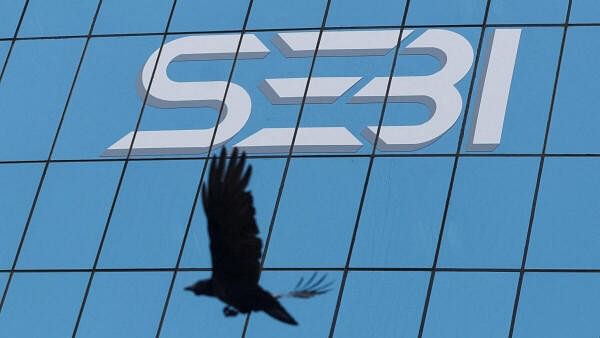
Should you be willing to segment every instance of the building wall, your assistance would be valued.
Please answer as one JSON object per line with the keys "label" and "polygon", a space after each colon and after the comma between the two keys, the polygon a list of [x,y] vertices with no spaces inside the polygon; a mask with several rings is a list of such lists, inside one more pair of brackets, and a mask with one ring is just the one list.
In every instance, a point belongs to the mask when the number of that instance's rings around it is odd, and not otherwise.
{"label": "building wall", "polygon": [[[195,1],[191,0],[1,0],[0,9],[0,337],[380,337],[597,337],[600,333],[597,315],[600,311],[600,200],[599,115],[600,3],[596,0],[306,0],[302,1],[254,0]],[[261,285],[274,292],[284,292],[316,271],[334,282],[330,293],[310,300],[284,300],[284,305],[300,323],[299,327],[286,326],[261,313],[225,319],[218,300],[194,297],[182,288],[211,273],[206,224],[198,193],[207,171],[207,156],[223,147],[247,146],[254,171],[251,182],[265,256]],[[412,130],[386,127],[419,126],[439,115],[457,113],[437,138],[393,144],[377,137],[404,135]],[[493,136],[480,121],[491,111],[505,114],[491,129],[502,132],[500,141],[482,148],[473,143],[478,130]],[[301,79],[293,98],[274,98],[264,79]],[[298,55],[282,47],[280,34],[310,33],[315,39]],[[324,77],[353,77],[347,86],[328,99],[316,89]],[[357,51],[327,49],[330,43],[349,39],[351,45],[382,44],[379,33],[394,37],[391,45]],[[375,77],[383,80],[385,92],[360,104],[352,101]],[[219,121],[243,121],[224,141],[210,129]],[[420,88],[420,80],[443,69],[456,69],[466,67],[457,79],[431,78]],[[174,49],[197,61],[175,60],[166,70],[159,65]],[[204,130],[204,134],[166,144],[177,138],[169,130]],[[254,142],[252,135],[274,129],[288,134]],[[430,33],[440,34],[426,51],[414,49]],[[510,45],[497,38],[505,33],[518,38],[511,61]],[[226,50],[218,55],[201,55],[213,42]],[[188,84],[192,96],[160,101],[162,95],[180,95]],[[261,55],[246,53],[251,40],[264,47]],[[165,75],[184,87],[163,88]],[[191,36],[201,37],[176,50],[173,46]],[[496,74],[504,77],[508,92],[503,96]],[[150,143],[132,146],[128,134]],[[449,92],[459,98],[453,106],[445,102]],[[406,93],[417,87],[433,93]],[[127,146],[111,152],[119,139]],[[494,74],[492,65],[509,67]],[[216,97],[205,98],[219,84]],[[224,97],[229,110],[219,109]],[[393,81],[407,81],[406,89]]]}

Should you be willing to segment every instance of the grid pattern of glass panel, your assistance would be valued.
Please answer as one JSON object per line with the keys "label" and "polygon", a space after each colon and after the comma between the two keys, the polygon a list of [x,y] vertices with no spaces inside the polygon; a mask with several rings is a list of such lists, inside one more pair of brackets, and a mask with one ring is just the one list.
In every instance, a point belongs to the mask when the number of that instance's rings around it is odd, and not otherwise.
{"label": "grid pattern of glass panel", "polygon": [[[600,335],[600,250],[600,197],[599,99],[600,2],[593,0],[308,0],[304,1],[250,0],[199,1],[189,0],[123,1],[9,0],[0,2],[0,333],[1,337],[284,337],[595,337]],[[319,271],[335,282],[330,293],[307,301],[285,300],[284,305],[300,323],[299,327],[286,326],[261,313],[224,319],[218,300],[194,297],[182,288],[211,273],[205,220],[198,194],[211,156],[219,150],[212,138],[207,152],[191,154],[137,156],[130,147],[122,156],[102,157],[106,148],[131,131],[134,141],[139,131],[210,128],[223,117],[224,109],[178,107],[167,111],[151,104],[147,91],[139,90],[140,73],[151,54],[177,38],[208,35],[237,36],[235,56],[226,60],[173,63],[167,73],[176,81],[228,81],[223,101],[235,83],[249,92],[253,108],[246,126],[227,143],[228,148],[266,127],[293,129],[291,146],[277,153],[250,155],[254,173],[251,183],[264,250],[261,284],[272,291],[286,291],[301,277]],[[386,96],[380,103],[346,104],[372,77],[387,77],[389,92],[392,76],[429,75],[441,67],[434,59],[401,53],[416,37],[434,28],[459,34],[473,47],[474,65],[455,86],[463,99],[459,120],[434,143],[415,151],[386,151],[360,133],[366,126],[375,126],[378,136],[382,126],[423,123],[430,115],[425,105],[395,102]],[[491,151],[473,152],[466,145],[471,134],[492,34],[498,28],[522,28],[522,32],[500,145]],[[330,31],[395,30],[398,43],[385,54],[349,58],[319,54],[323,35]],[[353,153],[304,152],[296,143],[299,127],[345,127],[363,144]],[[314,79],[329,76],[356,76],[362,79],[332,104],[316,104],[307,97]],[[264,78],[307,78],[303,93],[294,104],[273,105],[259,87]],[[318,32],[316,48],[303,57],[285,58],[272,40],[280,32]],[[241,41],[252,33],[272,51],[262,60],[240,56]],[[156,64],[149,85],[152,89]]]}

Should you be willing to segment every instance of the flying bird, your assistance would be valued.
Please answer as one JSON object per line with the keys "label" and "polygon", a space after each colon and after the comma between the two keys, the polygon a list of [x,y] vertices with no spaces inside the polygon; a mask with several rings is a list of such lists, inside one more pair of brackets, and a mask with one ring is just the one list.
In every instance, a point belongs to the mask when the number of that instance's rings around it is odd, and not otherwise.
{"label": "flying bird", "polygon": [[309,298],[328,292],[332,282],[323,285],[325,275],[317,279],[316,272],[305,283],[302,277],[292,291],[282,294],[274,295],[260,287],[259,283],[262,242],[258,235],[259,231],[255,218],[255,210],[251,193],[246,190],[253,168],[245,165],[246,153],[239,154],[235,147],[227,164],[227,153],[224,147],[219,157],[212,160],[207,183],[202,188],[202,198],[204,210],[206,215],[212,265],[212,275],[210,279],[201,280],[184,289],[195,294],[216,297],[226,304],[223,310],[224,315],[228,317],[235,316],[239,313],[248,313],[252,311],[263,311],[274,318],[291,325],[298,325],[297,321],[292,317],[280,303],[278,299],[287,297],[300,298]]}

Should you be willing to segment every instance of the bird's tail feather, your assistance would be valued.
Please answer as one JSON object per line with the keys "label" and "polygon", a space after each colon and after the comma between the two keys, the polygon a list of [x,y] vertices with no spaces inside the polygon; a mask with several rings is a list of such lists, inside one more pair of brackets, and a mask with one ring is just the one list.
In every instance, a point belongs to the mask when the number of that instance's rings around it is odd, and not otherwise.
{"label": "bird's tail feather", "polygon": [[270,294],[268,292],[264,292],[260,297],[261,309],[262,310],[272,317],[285,323],[292,325],[297,325],[298,323],[296,321],[286,310],[279,302],[279,301]]}
{"label": "bird's tail feather", "polygon": [[275,301],[266,308],[263,310],[272,317],[285,323],[292,325],[299,325],[296,321],[285,309],[278,301]]}

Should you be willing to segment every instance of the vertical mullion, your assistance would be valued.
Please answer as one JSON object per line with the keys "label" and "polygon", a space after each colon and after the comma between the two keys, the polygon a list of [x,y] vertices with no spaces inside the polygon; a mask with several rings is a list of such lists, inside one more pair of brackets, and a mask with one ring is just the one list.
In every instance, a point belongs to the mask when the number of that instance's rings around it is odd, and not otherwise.
{"label": "vertical mullion", "polygon": [[[58,125],[51,144],[47,159],[43,162],[44,166],[28,215],[25,225],[23,229],[8,278],[0,302],[0,312],[2,311],[16,268],[19,257],[26,238],[35,208],[50,164],[53,153],[65,116],[68,107],[78,78],[82,63],[86,53],[88,44],[103,0],[99,0],[96,10],[89,29],[85,44],[82,51],[69,91]],[[0,74],[0,81],[1,81],[8,63],[8,60],[13,48],[28,5],[29,1],[27,0],[25,4],[11,43],[11,46],[2,70]]]}
{"label": "vertical mullion", "polygon": [[346,283],[350,269],[350,264],[363,209],[372,170],[376,153],[381,127],[383,123],[388,100],[389,93],[396,68],[400,51],[402,39],[410,6],[411,0],[407,0],[405,6],[402,16],[399,34],[387,84],[386,90],[375,137],[373,143],[371,153],[369,156],[369,163],[357,212],[356,220],[354,226],[345,264],[343,271],[331,325],[330,327],[329,338],[332,338],[334,335],[340,308]]}
{"label": "vertical mullion", "polygon": [[105,241],[114,210],[121,188],[135,141],[143,116],[146,104],[155,75],[158,63],[159,63],[163,47],[167,38],[167,34],[173,15],[177,0],[173,0],[173,2],[163,36],[158,54],[149,83],[149,87],[145,94],[141,107],[127,155],[126,156],[111,205],[109,213],[103,231],[88,281],[86,287],[85,291],[78,313],[75,325],[73,330],[72,337],[76,337],[81,320],[87,301],[91,287],[92,282],[96,271],[99,260]]}
{"label": "vertical mullion", "polygon": [[563,32],[555,77],[553,86],[553,90],[546,126],[542,151],[540,156],[540,160],[532,203],[526,239],[523,251],[522,261],[512,313],[509,334],[509,338],[513,337],[515,325],[525,273],[530,242],[533,225],[537,208],[537,204],[546,154],[548,140],[552,119],[559,80],[561,67],[569,24],[572,6],[572,0],[569,0],[563,28]]}
{"label": "vertical mullion", "polygon": [[8,51],[1,71],[0,72],[0,82],[1,82],[10,57],[15,44],[17,39],[18,33],[19,31],[28,7],[29,1],[30,0],[26,0],[22,10],[16,27],[13,36],[13,38],[5,39],[0,39],[0,41],[11,41],[10,46]]}
{"label": "vertical mullion", "polygon": [[[328,16],[331,3],[332,0],[327,0],[327,1],[324,13],[311,63],[305,88],[293,134],[289,150],[287,155],[286,160],[272,216],[266,238],[264,242],[264,246],[260,264],[261,274],[265,263],[274,226],[286,179],[292,157],[293,151],[298,129],[300,125],[302,116],[316,61],[318,52]],[[243,330],[241,337],[245,338],[247,333],[251,313],[247,313],[245,320]]]}
{"label": "vertical mullion", "polygon": [[174,286],[176,279],[178,273],[193,219],[195,215],[196,206],[200,195],[202,184],[210,158],[216,135],[219,126],[218,121],[221,121],[221,118],[230,86],[238,59],[239,52],[241,47],[246,30],[254,0],[250,0],[247,9],[239,39],[229,75],[222,102],[220,107],[216,125],[214,129],[202,170],[197,186],[194,198],[184,234],[178,255],[175,268],[172,276],[159,323],[156,334],[156,338],[160,337]]}
{"label": "vertical mullion", "polygon": [[422,313],[420,322],[418,338],[422,338],[423,336],[432,291],[436,273],[439,256],[451,199],[459,160],[461,156],[461,151],[468,114],[471,102],[471,98],[474,90],[474,86],[477,75],[481,52],[487,26],[487,22],[491,4],[491,0],[487,0],[486,6],[475,58],[473,65],[473,72],[466,101],[462,123],[454,160],[446,201],[439,231],[434,259],[432,265],[432,269]]}

